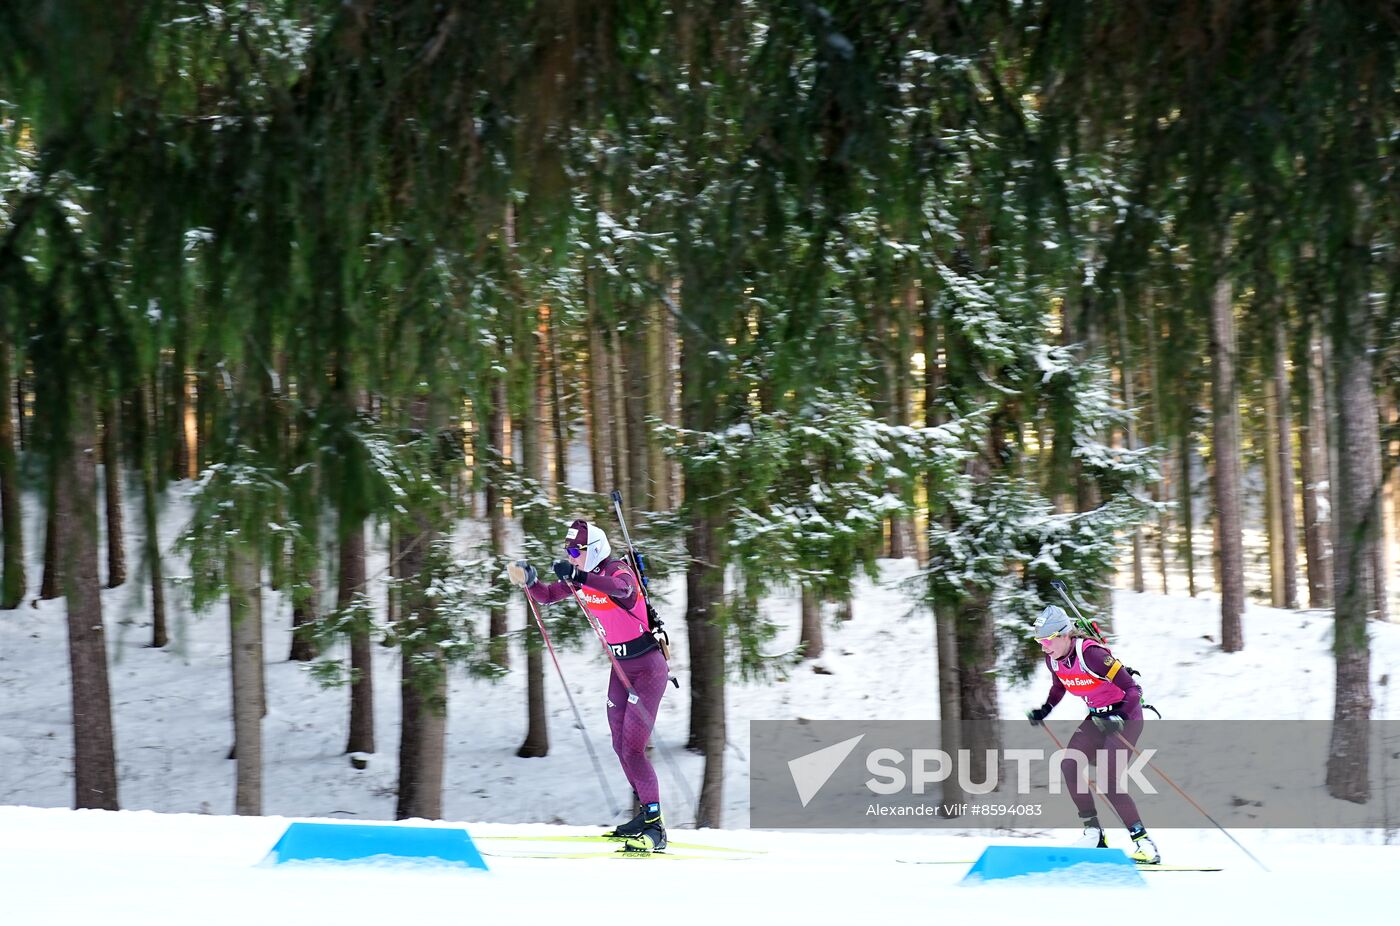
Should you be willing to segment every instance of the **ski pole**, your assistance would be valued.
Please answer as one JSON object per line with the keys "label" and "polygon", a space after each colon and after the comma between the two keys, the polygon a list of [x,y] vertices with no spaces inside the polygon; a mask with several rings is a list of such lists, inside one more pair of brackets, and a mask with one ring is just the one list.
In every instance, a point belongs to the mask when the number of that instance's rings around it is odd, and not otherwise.
{"label": "ski pole", "polygon": [[623,532],[624,539],[626,543],[643,588],[647,588],[649,584],[645,574],[645,568],[633,543],[622,512],[620,490],[614,489],[611,493],[611,498],[616,516]]}
{"label": "ski pole", "polygon": [[1211,823],[1266,872],[1270,871],[1258,858],[1245,847],[1193,799],[1171,780],[1160,768],[1153,764],[1129,741],[1119,732],[1116,736],[1138,756],[1143,759],[1145,765],[1150,765],[1157,774]]}
{"label": "ski pole", "polygon": [[[639,711],[653,732],[656,727],[656,719],[641,703],[640,698],[616,656],[607,642],[601,627],[579,596],[578,590],[571,584],[566,583],[608,658],[614,671],[626,690],[628,704]],[[668,751],[663,749],[661,753],[666,760],[673,776],[683,791],[689,806],[693,808],[697,806],[693,792],[689,788],[688,783]]]}
{"label": "ski pole", "polygon": [[527,589],[523,589],[528,605],[552,659],[579,729],[583,737],[589,757],[604,793],[607,806],[612,807],[614,815],[620,814],[623,810],[617,805],[602,769],[601,764],[573,696],[564,676],[561,665],[539,612]]}
{"label": "ski pole", "polygon": [[[1126,820],[1123,820],[1115,805],[1099,787],[1094,777],[1086,775],[1091,787],[1095,792],[1122,822],[1125,827],[1129,825]],[[1056,745],[1059,751],[1068,755],[1068,751],[1049,727],[1043,720],[1038,726],[1042,727]]]}

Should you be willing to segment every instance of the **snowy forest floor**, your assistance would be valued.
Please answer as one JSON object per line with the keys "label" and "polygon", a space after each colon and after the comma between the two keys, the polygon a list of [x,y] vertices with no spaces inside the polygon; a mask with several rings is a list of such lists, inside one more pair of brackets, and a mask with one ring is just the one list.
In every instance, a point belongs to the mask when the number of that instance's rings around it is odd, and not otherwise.
{"label": "snowy forest floor", "polygon": [[[4,882],[26,888],[0,891],[0,923],[52,922],[51,911],[103,908],[105,922],[316,922],[350,902],[361,919],[402,921],[404,914],[486,916],[554,913],[577,922],[603,921],[608,898],[591,894],[617,875],[611,861],[494,860],[491,888],[481,892],[470,874],[427,871],[289,872],[254,868],[291,817],[371,821],[392,820],[395,803],[399,667],[393,650],[375,649],[377,751],[366,770],[354,770],[344,754],[349,694],[320,686],[304,665],[288,661],[290,610],[280,593],[265,591],[269,712],[264,727],[264,818],[234,819],[226,616],[222,609],[197,617],[175,593],[170,602],[175,643],[151,650],[142,582],[137,578],[104,593],[122,808],[161,814],[64,811],[73,801],[65,612],[60,599],[0,614],[0,801],[0,852]],[[766,848],[770,854],[743,863],[669,861],[657,900],[678,923],[709,920],[721,910],[776,922],[834,921],[877,912],[985,912],[986,896],[952,891],[965,866],[900,865],[895,858],[971,859],[997,835],[981,832],[775,833],[748,830],[748,720],[775,718],[908,719],[937,717],[937,678],[932,621],[906,580],[917,570],[913,561],[883,561],[881,580],[859,585],[853,621],[830,627],[820,673],[807,663],[769,681],[731,684],[722,831],[700,834],[708,842]],[[1220,653],[1215,600],[1118,591],[1115,598],[1116,649],[1142,670],[1154,703],[1175,719],[1330,719],[1334,678],[1328,614],[1247,606],[1244,652]],[[445,819],[468,823],[473,834],[534,832],[541,823],[586,828],[613,822],[556,676],[547,677],[551,749],[547,758],[517,759],[525,718],[524,660],[517,644],[510,674],[496,683],[454,675],[449,700]],[[1151,914],[1134,922],[1175,922],[1202,903],[1243,914],[1267,891],[1267,905],[1293,923],[1327,915],[1336,889],[1374,911],[1394,895],[1381,871],[1394,871],[1396,831],[1247,831],[1237,835],[1275,871],[1265,875],[1216,831],[1160,830],[1157,840],[1171,863],[1229,865],[1228,879],[1154,884]],[[693,802],[704,760],[682,749],[689,725],[683,584],[665,589],[681,690],[668,689],[655,737],[656,761],[674,839],[693,824]],[[564,669],[616,795],[626,788],[608,750],[603,698],[609,667],[595,648],[561,652]],[[1371,627],[1374,716],[1400,719],[1400,700],[1391,694],[1400,660],[1400,624]],[[1014,719],[1044,699],[1044,673],[1025,684],[1003,684],[1002,715]],[[763,605],[783,629],[778,646],[794,647],[799,625],[796,593],[770,596]],[[177,498],[162,519],[166,549],[188,511]],[[54,897],[76,882],[87,904],[63,906]],[[1019,833],[1017,838],[1064,843],[1070,832]],[[214,897],[249,897],[225,910]],[[531,891],[538,877],[548,877],[551,892]],[[511,626],[521,627],[525,612],[517,600]],[[31,556],[33,589],[42,564]]]}

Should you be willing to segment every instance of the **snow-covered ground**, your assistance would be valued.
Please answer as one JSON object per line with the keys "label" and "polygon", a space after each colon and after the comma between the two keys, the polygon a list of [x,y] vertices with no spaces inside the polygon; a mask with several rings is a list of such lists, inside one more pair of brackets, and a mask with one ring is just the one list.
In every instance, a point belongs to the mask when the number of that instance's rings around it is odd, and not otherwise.
{"label": "snow-covered ground", "polygon": [[[934,917],[1047,914],[1064,885],[958,887],[965,865],[901,865],[899,858],[966,860],[1002,837],[984,832],[777,833],[748,830],[748,720],[773,718],[912,719],[938,716],[932,620],[900,583],[915,569],[910,561],[890,561],[879,583],[861,585],[853,622],[829,629],[821,674],[806,665],[768,683],[731,683],[723,832],[688,833],[703,760],[684,751],[688,720],[684,621],[669,621],[682,690],[668,689],[658,723],[656,761],[673,837],[768,850],[747,861],[490,859],[492,871],[256,867],[292,817],[385,822],[393,817],[399,670],[392,650],[375,649],[377,752],[366,770],[355,771],[344,754],[349,693],[321,688],[302,666],[287,661],[289,609],[279,593],[266,592],[268,716],[265,723],[264,818],[234,818],[226,615],[190,616],[177,593],[170,604],[176,643],[152,651],[139,579],[105,593],[122,813],[73,812],[65,617],[61,599],[0,613],[0,924],[50,924],[89,915],[109,924],[293,922],[515,918],[607,923],[620,917],[703,923],[725,915],[755,922],[837,922],[887,913]],[[1215,600],[1117,593],[1115,649],[1144,671],[1152,701],[1175,719],[1330,719],[1333,696],[1330,620],[1320,612],[1288,612],[1250,605],[1245,616],[1245,651],[1221,654]],[[1265,872],[1203,820],[1201,830],[1161,829],[1154,834],[1168,862],[1226,866],[1220,874],[1155,874],[1142,895],[1113,892],[1084,912],[1122,914],[1137,922],[1222,921],[1267,911],[1269,922],[1307,922],[1336,913],[1339,896],[1349,913],[1384,917],[1396,909],[1400,852],[1387,832],[1236,831],[1235,835],[1271,869]],[[556,677],[548,677],[551,751],[545,759],[517,759],[525,718],[523,659],[517,650],[514,671],[499,683],[454,677],[450,695],[445,815],[480,836],[537,831],[539,824],[566,825],[581,833],[613,820]],[[595,646],[561,653],[564,669],[617,796],[627,791],[608,748],[602,701],[609,667]],[[1372,627],[1373,691],[1377,717],[1400,718],[1400,698],[1390,697],[1400,663],[1400,624]],[[1026,686],[1004,685],[1002,712],[1012,718],[1044,700],[1045,677]],[[786,628],[781,645],[796,645],[798,599],[779,594],[763,604]],[[176,502],[165,517],[167,540],[180,526],[184,507]],[[1018,838],[1062,844],[1069,832],[1047,830]],[[681,614],[683,586],[666,589],[670,614]],[[43,550],[35,529],[28,550]],[[663,865],[644,873],[624,865]]]}

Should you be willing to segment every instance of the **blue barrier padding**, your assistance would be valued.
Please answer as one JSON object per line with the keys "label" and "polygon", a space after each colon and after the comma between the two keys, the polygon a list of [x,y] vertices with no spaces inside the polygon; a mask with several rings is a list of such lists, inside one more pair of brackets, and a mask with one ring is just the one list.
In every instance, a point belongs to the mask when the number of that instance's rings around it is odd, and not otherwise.
{"label": "blue barrier padding", "polygon": [[985,881],[1040,874],[1067,873],[1074,879],[1085,878],[1109,881],[1116,884],[1144,884],[1134,862],[1122,850],[1114,849],[1019,845],[1015,846],[988,846],[965,875],[963,881]]}
{"label": "blue barrier padding", "polygon": [[266,861],[275,864],[293,861],[323,860],[328,861],[353,861],[381,857],[415,860],[433,860],[487,870],[487,865],[465,829],[458,828],[294,822],[289,825],[280,839],[270,851]]}

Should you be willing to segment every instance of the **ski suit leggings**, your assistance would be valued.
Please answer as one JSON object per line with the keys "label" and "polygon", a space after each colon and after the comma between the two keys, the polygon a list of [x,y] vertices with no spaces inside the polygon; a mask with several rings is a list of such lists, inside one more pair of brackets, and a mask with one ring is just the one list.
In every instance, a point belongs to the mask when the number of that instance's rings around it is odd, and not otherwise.
{"label": "ski suit leggings", "polygon": [[638,697],[638,704],[628,704],[627,690],[615,667],[611,667],[610,682],[608,690],[608,718],[614,749],[627,778],[642,804],[660,801],[656,772],[644,752],[669,676],[666,660],[658,648],[638,657],[619,661]]}
{"label": "ski suit leggings", "polygon": [[[1086,756],[1091,768],[1096,761],[1098,751],[1105,750],[1107,761],[1099,788],[1127,828],[1140,821],[1135,803],[1129,793],[1119,790],[1118,774],[1131,763],[1134,755],[1115,735],[1102,733],[1093,725],[1092,715],[1085,718],[1069,741],[1067,750],[1079,752]],[[1087,817],[1095,813],[1094,798],[1087,784],[1081,780],[1075,760],[1066,757],[1062,762],[1062,772],[1081,817]],[[1127,741],[1135,745],[1143,730],[1143,711],[1140,703],[1135,702],[1121,709],[1125,724],[1122,734]]]}

